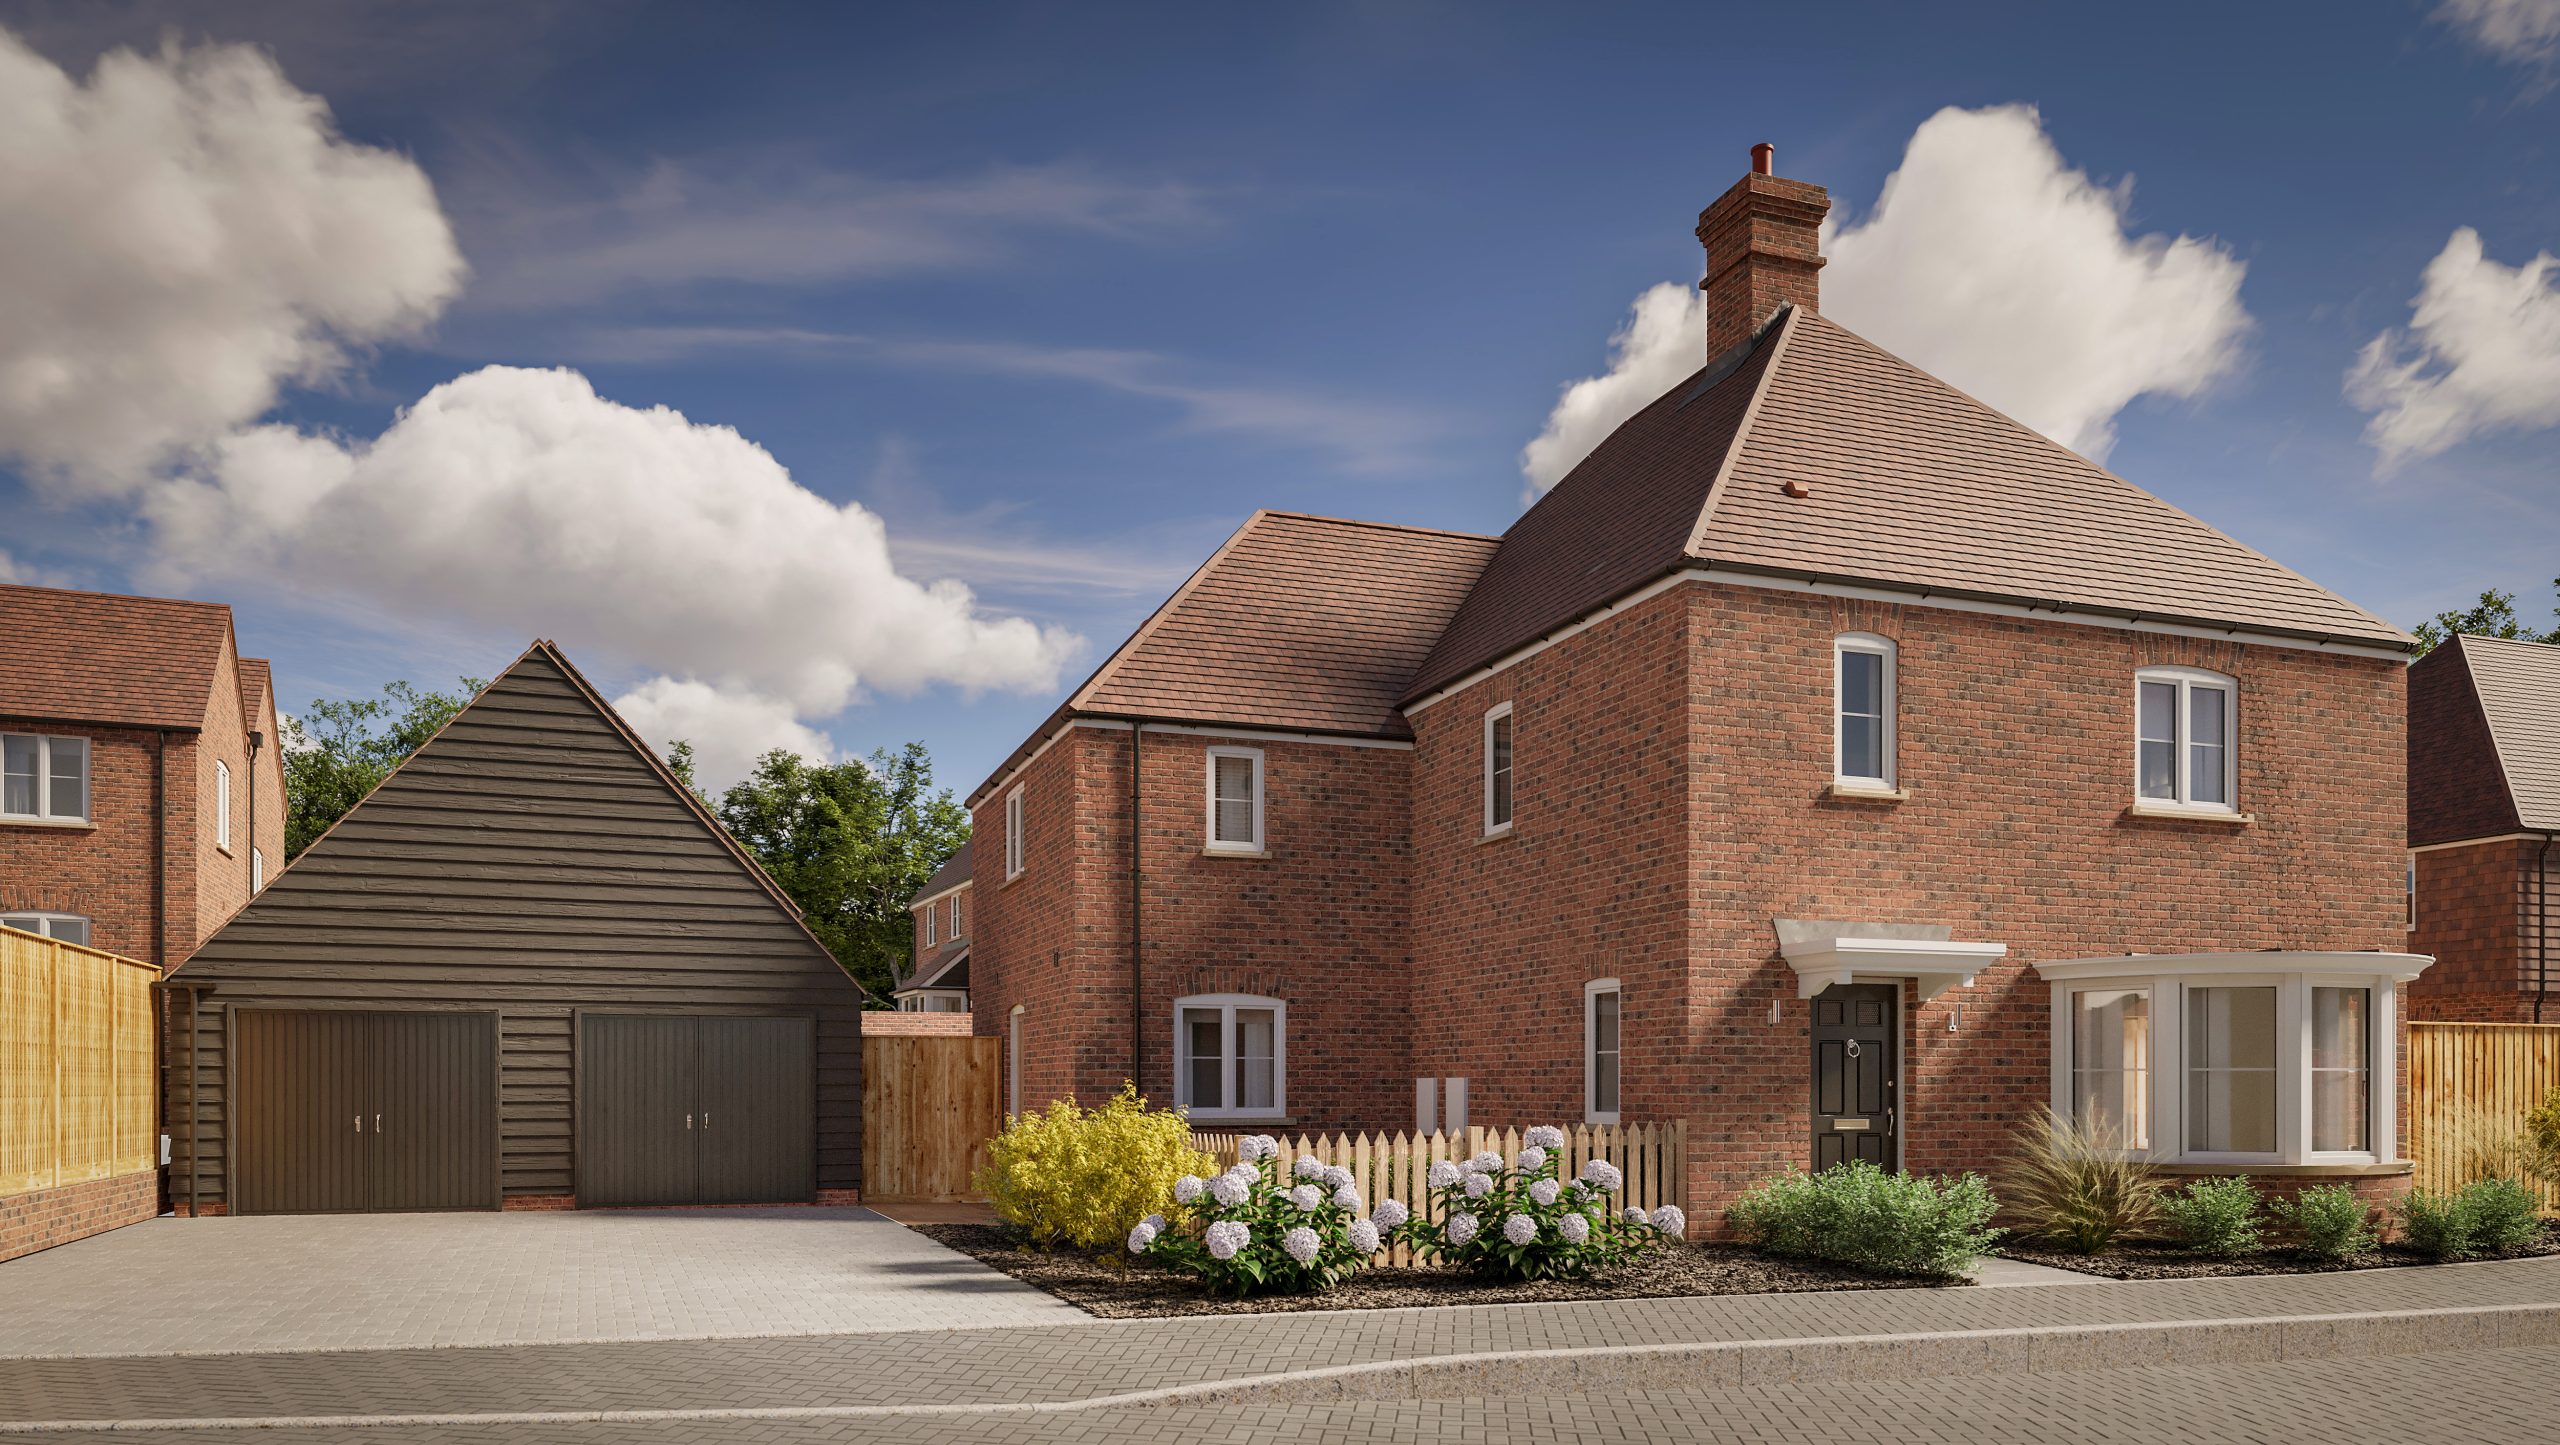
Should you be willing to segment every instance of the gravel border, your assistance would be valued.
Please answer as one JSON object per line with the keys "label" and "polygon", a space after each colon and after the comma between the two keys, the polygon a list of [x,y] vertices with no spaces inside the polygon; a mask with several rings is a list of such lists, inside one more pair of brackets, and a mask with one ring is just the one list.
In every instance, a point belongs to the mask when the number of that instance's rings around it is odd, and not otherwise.
{"label": "gravel border", "polygon": [[1877,1276],[1819,1262],[1777,1258],[1746,1247],[1719,1243],[1683,1244],[1650,1251],[1618,1270],[1591,1280],[1488,1284],[1456,1270],[1372,1267],[1324,1294],[1226,1299],[1208,1295],[1188,1276],[1114,1255],[1095,1255],[1064,1247],[1046,1252],[1022,1247],[1000,1227],[976,1224],[919,1224],[910,1229],[1101,1318],[1116,1319],[1641,1298],[1967,1286],[1971,1281],[1936,1277]]}
{"label": "gravel border", "polygon": [[[2364,1254],[2338,1259],[2317,1258],[2289,1248],[2271,1249],[2254,1255],[2226,1258],[2198,1255],[2161,1241],[2134,1241],[2092,1256],[2038,1247],[2024,1242],[2000,1245],[1995,1252],[2010,1259],[2116,1280],[2151,1280],[2307,1274],[2400,1267],[2429,1267],[2443,1263],[2400,1244],[2388,1244]],[[2521,1259],[2560,1255],[2560,1221],[2546,1221],[2540,1242],[2515,1251],[2477,1257],[2479,1261]]]}

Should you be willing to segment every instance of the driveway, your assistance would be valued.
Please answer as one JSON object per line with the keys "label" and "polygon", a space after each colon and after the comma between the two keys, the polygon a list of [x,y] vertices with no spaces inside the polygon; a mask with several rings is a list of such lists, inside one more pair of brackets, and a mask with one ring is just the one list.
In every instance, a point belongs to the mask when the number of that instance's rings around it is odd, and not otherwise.
{"label": "driveway", "polygon": [[864,1208],[280,1216],[149,1221],[0,1265],[0,1357],[286,1352],[907,1331],[1084,1322],[1084,1313],[932,1242]]}

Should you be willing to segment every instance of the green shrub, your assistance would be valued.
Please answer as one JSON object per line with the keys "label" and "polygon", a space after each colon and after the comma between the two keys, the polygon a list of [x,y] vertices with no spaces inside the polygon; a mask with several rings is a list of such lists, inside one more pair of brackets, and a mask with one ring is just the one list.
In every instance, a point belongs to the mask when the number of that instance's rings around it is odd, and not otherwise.
{"label": "green shrub", "polygon": [[2517,1180],[2501,1178],[2476,1181],[2463,1189],[2458,1198],[2468,1212],[2473,1249],[2483,1254],[2503,1253],[2528,1246],[2538,1239],[2541,1229],[2537,1199],[2533,1191]]}
{"label": "green shrub", "polygon": [[999,1218],[1039,1246],[1065,1242],[1087,1249],[1119,1244],[1140,1220],[1169,1206],[1175,1181],[1187,1174],[1208,1173],[1214,1166],[1209,1157],[1192,1148],[1189,1122],[1181,1112],[1150,1110],[1128,1085],[1109,1103],[1087,1112],[1071,1098],[1055,1101],[1046,1111],[1014,1115],[990,1145],[989,1162],[975,1178]]}
{"label": "green shrub", "polygon": [[1994,1176],[1997,1193],[2011,1215],[2023,1222],[2026,1233],[2056,1247],[2083,1255],[2107,1250],[2121,1238],[2148,1229],[2159,1216],[2161,1191],[2154,1168],[2124,1151],[2119,1134],[2102,1134],[2049,1109],[2046,1117],[2020,1128],[2011,1153]]}
{"label": "green shrub", "polygon": [[2560,1087],[2554,1087],[2537,1108],[2525,1115],[2524,1130],[2527,1157],[2524,1162],[2527,1172],[2556,1188],[2560,1188]]}
{"label": "green shrub", "polygon": [[1797,1170],[1755,1186],[1733,1205],[1728,1218],[1743,1238],[1777,1253],[1828,1260],[1877,1273],[1953,1276],[1966,1274],[2002,1232],[1987,1226],[1999,1207],[1986,1181],[1971,1172],[1956,1178],[1928,1178],[1886,1172],[1864,1161],[1852,1161],[1809,1176]]}
{"label": "green shrub", "polygon": [[2262,1198],[2245,1176],[2199,1179],[2163,1197],[2162,1208],[2172,1240],[2187,1250],[2222,1258],[2257,1252],[2262,1246],[2260,1219]]}
{"label": "green shrub", "polygon": [[2279,1223],[2292,1232],[2304,1252],[2321,1259],[2339,1259],[2370,1252],[2377,1243],[2370,1207],[2347,1185],[2325,1185],[2303,1189],[2294,1198],[2270,1200],[2269,1211]]}
{"label": "green shrub", "polygon": [[2422,1188],[2414,1188],[2395,1205],[2403,1239],[2411,1247],[2441,1262],[2469,1258],[2474,1253],[2472,1221],[2461,1192],[2442,1194]]}

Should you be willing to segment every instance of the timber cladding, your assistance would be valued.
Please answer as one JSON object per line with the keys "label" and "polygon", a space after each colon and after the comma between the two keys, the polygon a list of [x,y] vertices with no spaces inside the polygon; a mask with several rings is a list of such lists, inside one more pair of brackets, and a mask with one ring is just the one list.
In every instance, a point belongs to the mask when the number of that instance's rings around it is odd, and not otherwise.
{"label": "timber cladding", "polygon": [[[858,1188],[861,1181],[861,993],[765,879],[550,644],[538,643],[172,974],[166,1111],[173,1140],[171,1198],[182,1208],[260,1210],[255,1188],[240,1190],[242,1163],[258,1158],[253,1131],[276,1128],[250,1099],[261,1064],[244,1043],[269,1038],[277,1014],[303,1016],[300,1038],[337,1037],[311,1015],[433,1012],[474,1016],[444,1044],[419,1044],[455,1084],[425,1091],[334,1073],[330,1110],[309,1099],[298,1127],[336,1129],[340,1112],[374,1130],[373,1109],[338,1108],[366,1088],[418,1112],[401,1141],[428,1130],[451,1161],[470,1153],[476,1049],[494,1050],[494,1187],[475,1206],[575,1195],[580,1181],[579,1133],[581,1072],[579,1019],[601,1015],[786,1021],[808,1041],[802,1073],[808,1109],[764,1136],[804,1166],[761,1175],[790,1182],[783,1202]],[[396,1208],[430,1186],[487,1191],[452,1166],[440,1178],[363,1194],[363,1207]]]}

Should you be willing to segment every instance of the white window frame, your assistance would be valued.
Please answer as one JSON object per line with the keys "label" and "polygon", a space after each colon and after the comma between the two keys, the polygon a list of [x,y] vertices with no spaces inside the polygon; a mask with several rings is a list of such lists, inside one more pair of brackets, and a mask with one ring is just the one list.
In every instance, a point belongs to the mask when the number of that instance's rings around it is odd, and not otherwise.
{"label": "white window frame", "polygon": [[964,936],[962,918],[962,892],[955,891],[949,901],[949,916],[947,936],[955,940]]}
{"label": "white window frame", "polygon": [[[1260,854],[1265,851],[1265,774],[1264,753],[1261,749],[1233,746],[1213,746],[1206,749],[1205,765],[1206,785],[1205,850],[1215,853]],[[1251,835],[1249,841],[1221,839],[1218,833],[1218,763],[1223,758],[1240,758],[1249,761],[1251,768]]]}
{"label": "white window frame", "polygon": [[[1625,1048],[1626,1018],[1624,1007],[1624,992],[1619,979],[1612,977],[1589,980],[1584,987],[1584,1022],[1583,1045],[1585,1123],[1593,1125],[1614,1125],[1621,1122],[1626,1089]],[[1597,1094],[1597,1003],[1602,995],[1614,996],[1618,1001],[1618,1109],[1600,1110]]]}
{"label": "white window frame", "polygon": [[217,759],[216,764],[215,784],[217,793],[215,810],[216,840],[218,848],[227,855],[231,852],[231,776],[227,761]]}
{"label": "white window frame", "polygon": [[84,937],[76,946],[94,946],[95,920],[86,915],[40,910],[12,910],[0,915],[0,923],[51,938],[58,937],[52,926],[60,923],[75,922],[83,926]]}
{"label": "white window frame", "polygon": [[2406,915],[2403,930],[2414,933],[2418,925],[2418,853],[2411,849],[2406,855],[2405,888]]}
{"label": "white window frame", "polygon": [[923,946],[927,948],[933,947],[937,944],[936,927],[937,911],[933,905],[927,904],[921,911],[923,915]]}
{"label": "white window frame", "polygon": [[1510,731],[1511,748],[1508,768],[1510,814],[1497,821],[1495,817],[1495,790],[1494,737],[1497,721],[1514,720],[1514,705],[1506,700],[1489,708],[1483,717],[1481,747],[1482,807],[1483,836],[1490,838],[1510,835],[1516,821],[1518,797],[1518,735],[1515,719]]}
{"label": "white window frame", "polygon": [[[2133,796],[2136,808],[2157,812],[2181,812],[2213,816],[2233,816],[2240,812],[2237,782],[2240,745],[2238,680],[2228,675],[2192,667],[2160,666],[2139,669],[2135,676],[2132,713]],[[2141,694],[2144,683],[2175,684],[2177,694],[2173,709],[2174,798],[2153,798],[2143,794],[2141,772]],[[2197,686],[2218,689],[2224,694],[2223,802],[2196,801],[2193,776],[2192,693]]]}
{"label": "white window frame", "polygon": [[263,850],[253,845],[250,851],[252,894],[262,891],[266,881]]}
{"label": "white window frame", "polygon": [[[1833,723],[1833,783],[1843,790],[1893,790],[1897,785],[1898,646],[1893,640],[1872,633],[1852,632],[1835,637],[1832,657]],[[1843,655],[1852,654],[1880,656],[1879,697],[1879,776],[1852,774],[1845,767],[1845,694],[1841,678]]]}
{"label": "white window frame", "polygon": [[[2072,971],[2052,987],[2052,1106],[2064,1118],[2072,1117],[2072,1024],[2075,994],[2088,990],[2146,989],[2152,998],[2151,1056],[2147,1062],[2153,1128],[2151,1149],[2128,1152],[2159,1161],[2225,1165],[2361,1165],[2392,1162],[2398,1158],[2396,988],[2400,974],[2347,972],[2317,965],[2291,970],[2265,970],[2264,963],[2277,955],[2161,956],[2176,971],[2095,976]],[[2190,989],[2253,986],[2277,989],[2277,1148],[2269,1152],[2206,1151],[2187,1148],[2185,1024]],[[2367,1150],[2313,1150],[2312,991],[2319,987],[2367,991]],[[2341,960],[2341,955],[2312,955],[2321,960]],[[2142,959],[2119,960],[2137,969]]]}
{"label": "white window frame", "polygon": [[[0,813],[0,820],[19,822],[86,823],[93,821],[96,780],[94,775],[92,749],[87,738],[26,733],[10,733],[0,736],[32,739],[36,745],[36,811],[32,813]],[[78,813],[57,813],[52,804],[54,752],[59,749],[76,751],[81,758],[82,811]]]}
{"label": "white window frame", "polygon": [[1005,878],[1009,881],[1023,874],[1026,865],[1023,822],[1025,810],[1023,787],[1017,786],[1006,795],[1004,806],[1005,829],[1004,852]]}
{"label": "white window frame", "polygon": [[1022,1115],[1022,1060],[1024,1045],[1024,1019],[1026,1007],[1017,1003],[1010,1009],[1008,1021],[1007,1076],[1008,1100],[1008,1118]]}
{"label": "white window frame", "polygon": [[[1175,1104],[1197,1120],[1260,1120],[1287,1118],[1286,1074],[1288,1041],[1287,1002],[1271,997],[1231,993],[1187,996],[1173,1001]],[[1273,1103],[1267,1108],[1197,1105],[1190,1097],[1192,1059],[1185,1019],[1189,1011],[1213,1009],[1220,1011],[1224,1098],[1240,1098],[1236,1013],[1241,1009],[1270,1010],[1273,1014]]]}

